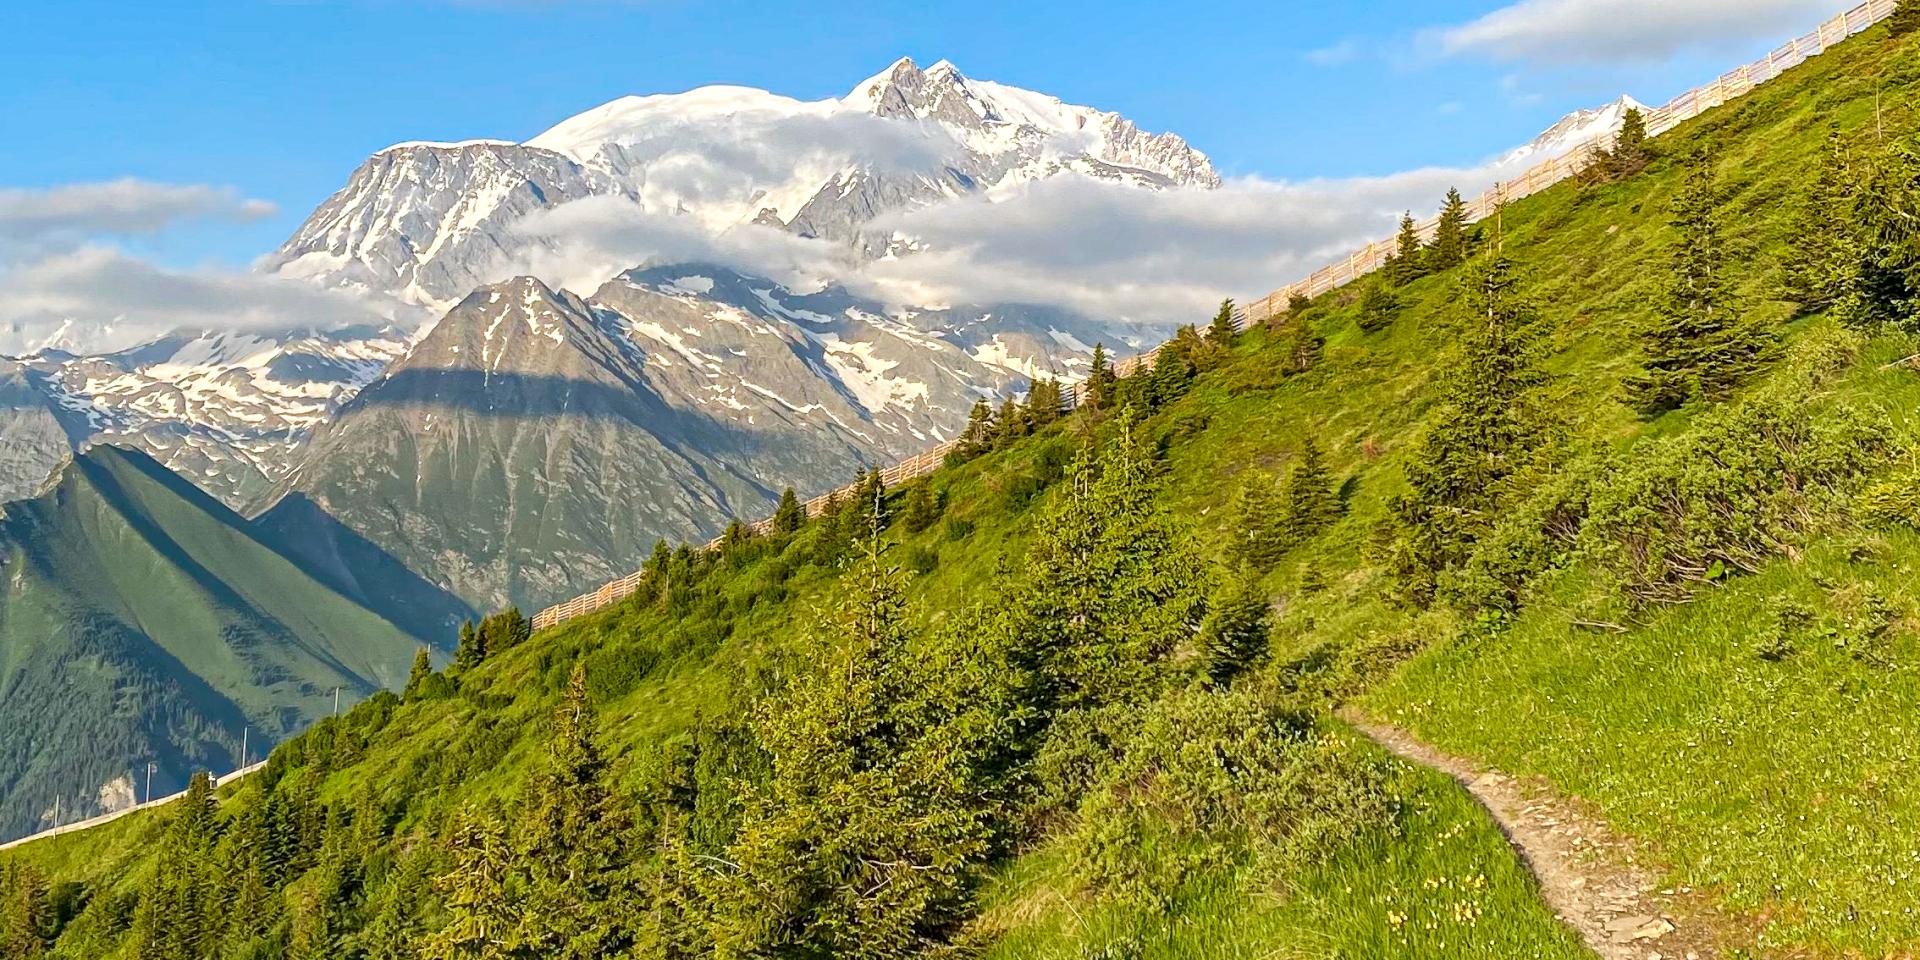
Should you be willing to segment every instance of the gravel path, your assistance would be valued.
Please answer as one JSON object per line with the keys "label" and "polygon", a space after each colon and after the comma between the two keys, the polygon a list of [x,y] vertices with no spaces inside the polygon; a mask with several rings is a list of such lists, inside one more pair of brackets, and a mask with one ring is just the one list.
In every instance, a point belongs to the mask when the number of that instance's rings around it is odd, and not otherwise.
{"label": "gravel path", "polygon": [[1723,955],[1716,932],[1725,926],[1712,920],[1703,898],[1686,889],[1658,889],[1656,875],[1636,861],[1632,847],[1603,823],[1541,784],[1524,782],[1439,751],[1399,729],[1375,722],[1350,710],[1341,717],[1390,752],[1407,761],[1444,772],[1464,786],[1491,815],[1537,880],[1546,903],[1603,960],[1713,960]]}

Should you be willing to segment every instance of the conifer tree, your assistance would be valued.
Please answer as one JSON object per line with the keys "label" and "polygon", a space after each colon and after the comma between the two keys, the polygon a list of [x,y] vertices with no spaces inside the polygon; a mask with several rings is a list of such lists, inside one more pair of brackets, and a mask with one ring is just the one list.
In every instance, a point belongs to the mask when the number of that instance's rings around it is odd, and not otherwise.
{"label": "conifer tree", "polygon": [[403,858],[372,904],[372,913],[356,940],[357,950],[369,960],[412,960],[420,955],[422,934],[421,905],[427,891],[427,858],[421,851]]}
{"label": "conifer tree", "polygon": [[969,415],[968,422],[962,433],[960,449],[967,458],[977,457],[991,450],[993,446],[995,434],[995,427],[992,408],[985,398],[977,399]]}
{"label": "conifer tree", "polygon": [[1233,317],[1233,301],[1229,299],[1223,301],[1206,332],[1206,338],[1208,342],[1222,349],[1231,348],[1236,341],[1238,334]]}
{"label": "conifer tree", "polygon": [[1319,446],[1311,436],[1304,443],[1298,459],[1289,471],[1281,500],[1282,529],[1290,543],[1297,544],[1317,535],[1337,519],[1340,511],[1339,500]]}
{"label": "conifer tree", "polygon": [[1108,360],[1103,343],[1097,343],[1092,356],[1089,373],[1086,383],[1086,406],[1096,411],[1106,409],[1112,405],[1115,382],[1114,372]]}
{"label": "conifer tree", "polygon": [[1281,371],[1288,375],[1296,375],[1308,372],[1319,362],[1325,342],[1309,321],[1302,319],[1286,328],[1278,345],[1280,357],[1279,364]]}
{"label": "conifer tree", "polygon": [[416,652],[402,696],[403,701],[411,702],[419,699],[423,692],[424,686],[433,672],[429,650],[423,646]]}
{"label": "conifer tree", "polygon": [[446,854],[451,864],[432,884],[439,894],[448,916],[444,925],[423,939],[419,955],[426,960],[504,960],[512,956],[509,939],[520,917],[519,899],[510,895],[508,878],[514,859],[502,824],[485,814],[468,808],[457,815],[446,840]]}
{"label": "conifer tree", "polygon": [[1269,628],[1267,600],[1252,578],[1235,575],[1214,597],[1200,628],[1199,645],[1203,668],[1213,686],[1224,687],[1266,654]]}
{"label": "conifer tree", "polygon": [[630,944],[633,918],[640,907],[629,865],[631,820],[624,801],[612,788],[610,765],[598,746],[596,717],[589,696],[584,663],[574,669],[553,720],[545,768],[530,786],[518,832],[518,853],[527,875],[516,926],[509,940],[521,954],[565,960],[594,960],[622,956]]}
{"label": "conifer tree", "polygon": [[1403,286],[1425,275],[1427,271],[1423,248],[1418,235],[1416,222],[1409,212],[1403,215],[1395,242],[1395,250],[1387,266],[1388,274],[1395,284]]}
{"label": "conifer tree", "polygon": [[923,478],[910,486],[901,515],[901,523],[910,533],[920,533],[932,527],[939,519],[942,509],[941,497],[931,480]]}
{"label": "conifer tree", "polygon": [[995,446],[1005,446],[1029,434],[1030,426],[1026,411],[1019,402],[1012,397],[1008,397],[1003,401],[999,411],[995,418]]}
{"label": "conifer tree", "polygon": [[1722,399],[1757,368],[1760,354],[1769,339],[1765,332],[1738,315],[1726,277],[1727,250],[1720,228],[1721,197],[1716,187],[1711,159],[1703,154],[1692,157],[1670,221],[1677,232],[1671,256],[1667,288],[1655,319],[1639,334],[1646,357],[1643,373],[1629,385],[1635,404],[1647,414],[1657,414],[1689,402]]}
{"label": "conifer tree", "polygon": [[[1185,342],[1177,337],[1161,347],[1155,355],[1153,366],[1147,373],[1144,383],[1144,398],[1149,407],[1156,409],[1183,396],[1190,385],[1195,371],[1188,357],[1188,348],[1197,337]],[[1182,328],[1191,333],[1192,327]]]}
{"label": "conifer tree", "polygon": [[1274,566],[1292,545],[1289,538],[1286,508],[1279,486],[1271,475],[1257,470],[1248,470],[1242,476],[1231,507],[1227,559],[1237,569],[1249,570],[1257,577]]}
{"label": "conifer tree", "polygon": [[1895,36],[1902,36],[1920,29],[1920,0],[1898,0],[1894,11],[1887,20],[1890,32]]}
{"label": "conifer tree", "polygon": [[1651,159],[1651,149],[1642,112],[1636,108],[1629,108],[1623,116],[1622,127],[1616,136],[1614,147],[1605,157],[1606,173],[1613,179],[1623,179],[1639,172]]}
{"label": "conifer tree", "polygon": [[1365,283],[1359,307],[1358,326],[1364,332],[1374,332],[1390,324],[1398,313],[1398,300],[1387,283],[1378,278],[1373,278]]}
{"label": "conifer tree", "polygon": [[482,637],[472,621],[463,621],[453,663],[453,667],[458,671],[467,671],[477,666],[485,659],[486,653]]}
{"label": "conifer tree", "polygon": [[1493,523],[1507,480],[1518,472],[1547,435],[1550,424],[1539,405],[1538,390],[1545,381],[1534,356],[1537,319],[1521,291],[1516,271],[1507,259],[1498,258],[1475,270],[1469,285],[1470,322],[1460,352],[1444,382],[1440,405],[1405,470],[1410,491],[1391,506],[1398,531],[1388,559],[1406,597],[1422,605],[1431,599],[1437,575],[1464,560],[1478,536]]}
{"label": "conifer tree", "polygon": [[1786,295],[1800,305],[1801,313],[1817,313],[1837,306],[1853,288],[1861,254],[1855,227],[1855,171],[1846,142],[1837,125],[1830,128],[1820,164],[1806,196],[1801,201],[1789,231],[1789,246],[1784,265]]}
{"label": "conifer tree", "polygon": [[49,889],[45,877],[33,865],[26,863],[0,864],[0,960],[35,960],[46,955],[53,932],[53,913],[49,901]]}
{"label": "conifer tree", "polygon": [[1848,311],[1850,321],[1865,326],[1896,324],[1910,331],[1920,327],[1920,135],[1911,135],[1894,140],[1873,163],[1857,196],[1854,215],[1860,246]]}
{"label": "conifer tree", "polygon": [[776,535],[787,536],[798,532],[805,524],[806,518],[804,506],[800,503],[793,488],[789,487],[783,490],[778,506],[773,516],[772,529]]}
{"label": "conifer tree", "polygon": [[1042,429],[1059,419],[1062,411],[1062,389],[1059,380],[1051,377],[1035,380],[1030,389],[1026,406],[1026,412],[1034,430]]}
{"label": "conifer tree", "polygon": [[1465,261],[1467,253],[1467,231],[1466,208],[1464,201],[1457,189],[1449,189],[1437,225],[1434,239],[1425,252],[1427,269],[1434,271],[1446,270]]}

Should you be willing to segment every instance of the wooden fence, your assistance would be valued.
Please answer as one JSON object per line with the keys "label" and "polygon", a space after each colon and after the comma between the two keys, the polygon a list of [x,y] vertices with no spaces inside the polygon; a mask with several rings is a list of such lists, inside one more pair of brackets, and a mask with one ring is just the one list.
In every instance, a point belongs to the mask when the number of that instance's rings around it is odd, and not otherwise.
{"label": "wooden fence", "polygon": [[[1897,0],[1870,0],[1825,22],[1814,31],[1773,50],[1766,58],[1741,67],[1645,113],[1648,136],[1657,136],[1706,111],[1740,96],[1892,14]],[[1395,249],[1393,239],[1372,242],[1301,279],[1235,309],[1235,324],[1240,329],[1284,313],[1293,295],[1314,297],[1344,285],[1381,267]],[[1467,204],[1468,221],[1483,220],[1502,204],[1531,195],[1577,174],[1612,146],[1614,134],[1609,133],[1581,143],[1507,181],[1498,184]],[[604,608],[636,592],[642,577],[637,571],[580,596],[541,610],[532,620],[538,630]],[[960,441],[950,440],[883,470],[882,481],[889,486],[933,472]],[[1115,363],[1115,373],[1120,376],[1151,368],[1156,351],[1150,351]],[[831,498],[851,495],[854,483],[806,501],[807,516],[817,516]],[[1069,409],[1084,401],[1085,383],[1077,383],[1064,399]],[[1438,217],[1415,224],[1422,239],[1432,238]],[[755,533],[767,533],[773,520],[766,518],[750,525]]]}
{"label": "wooden fence", "polygon": [[[82,830],[101,825],[142,810],[160,807],[178,800],[187,795],[186,789],[173,794],[139,803],[132,806],[68,824],[57,825],[47,830],[1,843],[0,851],[8,849],[37,840]],[[266,763],[264,759],[221,776],[213,777],[214,786],[220,786],[242,778],[263,768]]]}

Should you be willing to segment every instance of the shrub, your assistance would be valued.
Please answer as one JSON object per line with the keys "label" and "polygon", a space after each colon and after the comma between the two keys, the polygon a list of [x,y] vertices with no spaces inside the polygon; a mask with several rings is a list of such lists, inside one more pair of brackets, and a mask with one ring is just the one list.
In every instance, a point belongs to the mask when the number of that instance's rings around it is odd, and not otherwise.
{"label": "shrub", "polygon": [[923,575],[930,573],[937,568],[939,561],[939,554],[935,549],[922,545],[914,545],[907,550],[903,564],[906,569],[916,574]]}
{"label": "shrub", "polygon": [[1818,411],[1809,408],[1802,391],[1779,388],[1708,415],[1694,432],[1638,446],[1592,491],[1590,516],[1581,537],[1582,548],[1619,576],[1628,596],[1639,602],[1678,602],[1687,599],[1695,586],[1738,572],[1749,572],[1827,519],[1867,471],[1886,460],[1890,426],[1884,415],[1845,405]]}
{"label": "shrub", "polygon": [[964,518],[955,518],[948,521],[946,528],[946,538],[951,541],[962,541],[971,536],[975,528],[974,522]]}

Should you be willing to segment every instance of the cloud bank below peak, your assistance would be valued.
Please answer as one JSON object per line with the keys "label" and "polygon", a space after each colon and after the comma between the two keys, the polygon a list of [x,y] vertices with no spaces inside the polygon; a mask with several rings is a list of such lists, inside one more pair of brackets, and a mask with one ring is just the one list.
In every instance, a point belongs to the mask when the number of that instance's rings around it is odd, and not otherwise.
{"label": "cloud bank below peak", "polygon": [[1836,0],[1522,0],[1465,23],[1426,30],[1419,36],[1422,45],[1445,56],[1478,56],[1500,61],[1555,66],[1571,63],[1638,63],[1663,61],[1689,49],[1713,48],[1784,35],[1844,9]]}

